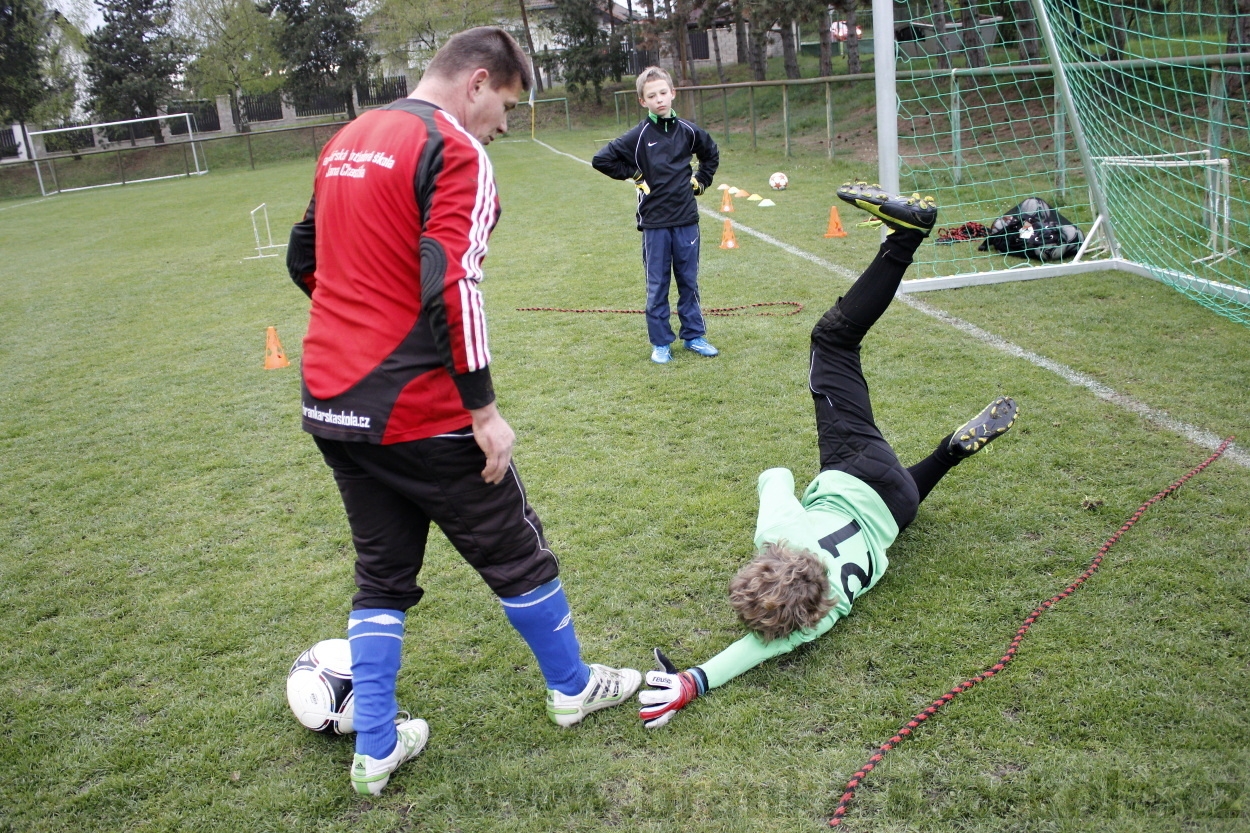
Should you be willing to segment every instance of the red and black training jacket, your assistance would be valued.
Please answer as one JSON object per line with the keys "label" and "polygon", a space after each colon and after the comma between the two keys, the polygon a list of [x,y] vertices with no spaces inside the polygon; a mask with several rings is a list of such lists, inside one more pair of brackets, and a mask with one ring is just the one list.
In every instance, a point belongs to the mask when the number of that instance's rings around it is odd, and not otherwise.
{"label": "red and black training jacket", "polygon": [[286,259],[292,280],[312,298],[309,326],[303,345],[302,372],[303,427],[325,438],[389,444],[425,438],[472,425],[468,411],[494,402],[485,317],[479,288],[489,236],[501,214],[492,167],[483,147],[446,112],[427,102],[404,98],[383,109],[367,112],[335,134],[319,156],[312,200],[303,219],[292,230]]}

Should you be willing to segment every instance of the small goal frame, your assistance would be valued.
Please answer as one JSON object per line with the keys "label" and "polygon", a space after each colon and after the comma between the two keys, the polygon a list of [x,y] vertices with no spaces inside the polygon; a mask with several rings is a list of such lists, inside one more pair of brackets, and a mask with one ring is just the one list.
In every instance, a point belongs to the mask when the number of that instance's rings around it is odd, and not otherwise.
{"label": "small goal frame", "polygon": [[[197,144],[190,112],[90,124],[61,128],[57,128],[27,132],[31,139],[31,155],[42,196],[46,197],[60,193],[167,179],[202,175],[208,173],[207,161]],[[50,191],[45,183],[40,168],[40,161],[57,158],[45,151],[41,156],[38,145],[33,142],[34,137],[63,133],[74,132],[150,122],[166,122],[180,119],[186,120],[186,139],[166,138],[166,144],[189,144],[194,170],[189,163],[184,173],[126,179],[119,165],[119,176],[116,181],[90,185],[62,188],[53,180],[53,187]],[[97,151],[94,153],[104,153],[110,151]]]}

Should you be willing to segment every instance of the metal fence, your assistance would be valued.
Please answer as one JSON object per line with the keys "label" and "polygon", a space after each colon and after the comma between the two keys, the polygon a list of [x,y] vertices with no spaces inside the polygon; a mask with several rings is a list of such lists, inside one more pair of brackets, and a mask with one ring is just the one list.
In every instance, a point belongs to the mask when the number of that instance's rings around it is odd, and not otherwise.
{"label": "metal fence", "polygon": [[[172,115],[184,113],[189,113],[192,117],[193,128],[197,133],[219,131],[221,128],[220,119],[215,100],[201,99],[177,101],[170,104],[167,112]],[[171,120],[169,124],[171,134],[176,136],[185,135],[187,131],[187,126],[185,120]]]}
{"label": "metal fence", "polygon": [[9,158],[19,156],[18,144],[16,136],[10,127],[5,129],[0,129],[0,158]]}
{"label": "metal fence", "polygon": [[278,90],[270,93],[250,94],[244,94],[241,98],[240,109],[248,122],[274,121],[283,119],[281,94]]}
{"label": "metal fence", "polygon": [[335,92],[329,91],[303,97],[294,101],[294,109],[297,117],[335,115],[347,113],[346,101],[342,94]]}
{"label": "metal fence", "polygon": [[400,76],[376,78],[356,85],[357,102],[363,107],[383,106],[408,95],[407,78],[401,75]]}

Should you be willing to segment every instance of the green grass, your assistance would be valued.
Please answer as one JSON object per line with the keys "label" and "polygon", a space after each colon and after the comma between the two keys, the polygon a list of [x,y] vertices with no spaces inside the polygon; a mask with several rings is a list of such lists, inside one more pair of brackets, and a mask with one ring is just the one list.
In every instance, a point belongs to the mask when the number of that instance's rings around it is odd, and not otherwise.
{"label": "green grass", "polygon": [[[292,658],[318,639],[342,636],[352,591],[350,534],[331,478],[299,424],[297,369],[262,371],[265,326],[275,325],[290,356],[298,360],[308,301],[289,284],[281,259],[254,260],[248,211],[265,201],[276,232],[299,217],[308,198],[312,166],[308,161],[8,204],[0,215],[0,392],[4,478],[0,479],[0,831],[599,831],[784,831],[821,829],[851,773],[914,712],[999,658],[1027,613],[1072,581],[1135,508],[1209,452],[899,303],[876,327],[863,353],[880,424],[908,463],[996,394],[1011,393],[1023,404],[1017,428],[947,477],[891,551],[891,569],[850,618],[812,646],[755,670],[692,705],[662,731],[646,732],[628,707],[597,715],[570,732],[547,723],[538,669],[481,581],[435,533],[422,581],[428,596],[410,618],[399,699],[433,726],[430,747],[377,799],[359,800],[347,788],[351,743],[300,729],[284,704],[283,681]],[[517,461],[558,554],[587,658],[645,667],[656,644],[687,666],[705,659],[739,635],[723,590],[750,550],[758,472],[788,465],[804,483],[817,461],[804,357],[811,325],[848,282],[742,232],[739,251],[719,250],[720,224],[705,218],[701,283],[706,308],[788,299],[807,305],[797,316],[711,318],[709,336],[723,354],[708,361],[680,351],[668,368],[650,364],[642,316],[517,312],[523,306],[640,308],[643,300],[631,189],[532,143],[492,146],[504,212],[487,261],[486,293],[500,407],[518,433]],[[1250,470],[1222,460],[1142,518],[1083,589],[1039,619],[1006,672],[960,697],[884,760],[862,785],[844,829],[855,831],[1250,831],[1249,628]],[[1105,273],[929,294],[923,300],[1219,435],[1250,436],[1247,331],[1149,280]],[[876,233],[852,227],[844,240],[823,239],[833,186],[857,172],[851,162],[798,161],[730,145],[718,180],[760,191],[771,170],[786,169],[793,185],[770,211],[739,200],[735,219],[853,271],[868,263]],[[589,159],[608,128],[540,135],[561,150]]]}

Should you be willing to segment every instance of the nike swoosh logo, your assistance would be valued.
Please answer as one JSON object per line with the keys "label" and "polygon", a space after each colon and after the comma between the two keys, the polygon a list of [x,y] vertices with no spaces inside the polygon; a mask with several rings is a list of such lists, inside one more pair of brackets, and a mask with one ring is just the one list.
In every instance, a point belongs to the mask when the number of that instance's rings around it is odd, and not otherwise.
{"label": "nike swoosh logo", "polygon": [[647,145],[649,147],[653,146],[658,142],[648,142]]}

